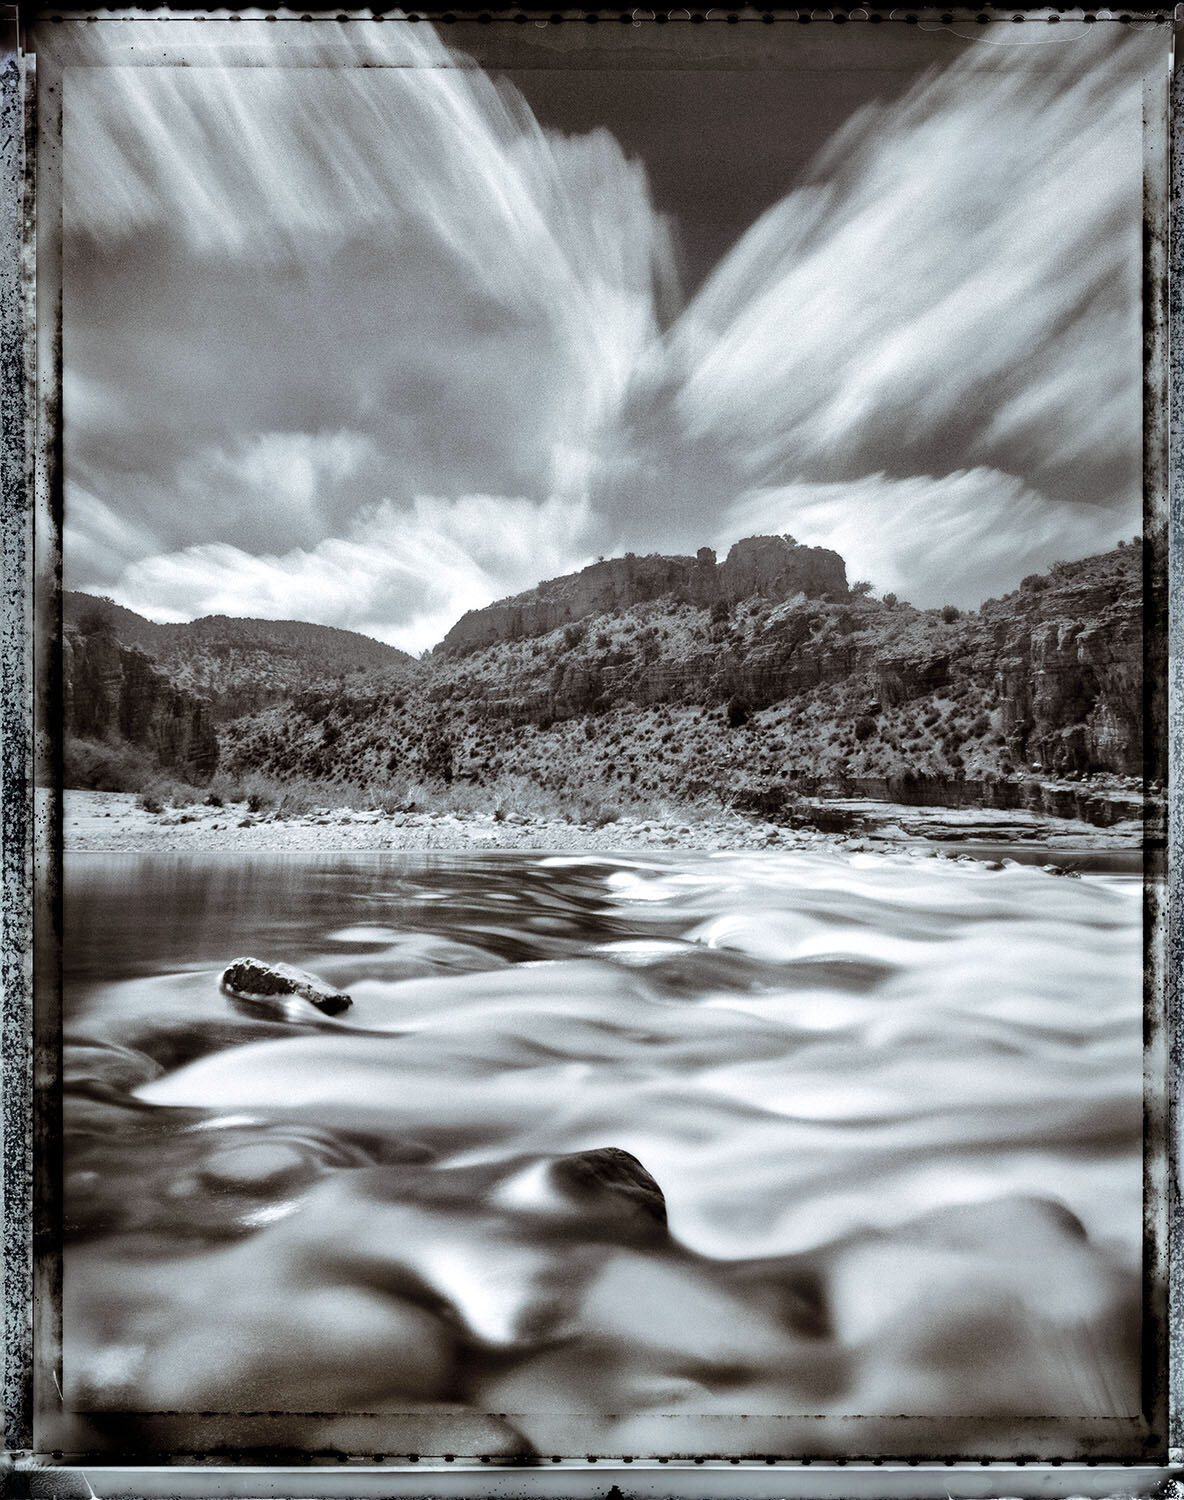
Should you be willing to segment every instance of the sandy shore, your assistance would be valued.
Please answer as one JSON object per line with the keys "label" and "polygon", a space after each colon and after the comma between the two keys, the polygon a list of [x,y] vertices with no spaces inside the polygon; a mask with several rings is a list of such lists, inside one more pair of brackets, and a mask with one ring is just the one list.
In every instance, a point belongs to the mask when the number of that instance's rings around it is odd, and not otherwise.
{"label": "sandy shore", "polygon": [[211,808],[201,803],[151,813],[141,806],[135,793],[69,790],[64,793],[64,847],[69,851],[225,851],[473,850],[484,849],[621,852],[635,849],[724,851],[762,848],[872,850],[908,847],[954,852],[959,844],[1024,846],[1056,852],[1138,850],[1142,827],[1132,821],[1104,830],[1070,820],[1041,818],[1026,812],[997,813],[989,810],[904,808],[886,804],[850,803],[845,806],[864,820],[861,828],[843,833],[793,829],[722,810],[706,818],[676,814],[647,818],[623,817],[601,825],[511,814],[500,820],[490,813],[387,812],[338,808],[284,816],[268,811],[252,813],[245,802]]}
{"label": "sandy shore", "polygon": [[797,848],[837,847],[852,842],[840,837],[786,829],[728,813],[693,822],[681,817],[641,819],[624,818],[601,826],[510,815],[499,821],[491,814],[386,813],[370,810],[333,809],[282,817],[266,812],[252,814],[244,803],[213,808],[200,804],[153,814],[139,806],[136,794],[69,790],[64,793],[64,844],[67,851],[238,850],[280,851],[537,849],[610,851],[673,848],[713,850],[783,846]]}

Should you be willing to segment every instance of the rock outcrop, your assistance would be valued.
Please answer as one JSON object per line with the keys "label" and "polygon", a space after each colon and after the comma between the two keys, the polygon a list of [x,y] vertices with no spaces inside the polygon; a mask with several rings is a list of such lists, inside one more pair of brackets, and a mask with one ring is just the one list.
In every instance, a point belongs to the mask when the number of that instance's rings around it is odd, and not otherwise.
{"label": "rock outcrop", "polygon": [[844,560],[830,549],[802,546],[783,536],[749,538],[735,544],[720,564],[711,548],[701,548],[696,556],[629,555],[597,562],[575,574],[545,582],[529,592],[466,613],[446,635],[436,651],[466,654],[497,642],[538,636],[591,616],[627,609],[637,604],[666,597],[699,605],[731,604],[758,594],[777,602],[800,594],[807,598],[842,598],[848,594]]}
{"label": "rock outcrop", "polygon": [[358,779],[382,780],[408,767],[433,782],[471,783],[512,798],[516,777],[576,802],[595,793],[609,807],[635,797],[758,797],[758,808],[810,776],[835,784],[911,778],[931,790],[944,784],[969,802],[1011,795],[982,790],[1001,780],[1143,775],[1143,555],[1137,544],[1055,567],[975,610],[946,605],[924,609],[846,586],[842,559],[777,537],[739,543],[721,563],[705,548],[696,557],[615,559],[464,617],[405,689],[375,683],[294,698],[287,709],[240,720],[226,730],[228,769],[313,776],[343,765]]}
{"label": "rock outcrop", "polygon": [[220,984],[224,993],[236,1000],[283,1019],[303,1019],[303,1010],[292,1011],[290,1002],[299,1002],[326,1016],[335,1016],[349,1008],[352,1002],[349,995],[335,990],[316,975],[283,962],[267,963],[251,957],[242,957],[233,961],[222,974]]}
{"label": "rock outcrop", "polygon": [[124,742],[144,751],[158,766],[198,782],[207,781],[218,765],[219,747],[207,701],[171,682],[141,651],[121,644],[109,630],[90,632],[67,628],[63,636],[64,719],[66,734],[82,740]]}
{"label": "rock outcrop", "polygon": [[992,620],[997,651],[995,688],[1000,704],[1002,732],[1022,762],[1055,772],[1104,770],[1126,775],[1140,775],[1143,768],[1143,635],[1141,574],[1129,565],[1105,588],[1089,577],[1087,562],[1063,566],[1048,588],[1024,589],[1009,598],[1010,611]]}

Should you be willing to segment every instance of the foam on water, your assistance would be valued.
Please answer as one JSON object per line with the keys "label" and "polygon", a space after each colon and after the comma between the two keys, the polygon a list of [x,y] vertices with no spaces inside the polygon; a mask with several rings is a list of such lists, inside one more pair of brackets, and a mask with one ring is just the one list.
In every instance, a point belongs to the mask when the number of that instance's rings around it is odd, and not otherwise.
{"label": "foam on water", "polygon": [[[636,1155],[662,1187],[676,1251],[722,1269],[809,1255],[850,1268],[830,1281],[835,1326],[867,1330],[892,1315],[892,1277],[876,1296],[850,1247],[872,1236],[890,1245],[930,1217],[1038,1197],[1070,1209],[1114,1276],[1137,1277],[1141,1228],[1141,885],[1124,879],[1059,879],[1034,867],[1002,868],[911,857],[771,853],[660,860],[440,857],[392,884],[390,859],[273,860],[251,885],[155,860],[72,861],[68,913],[86,969],[69,987],[67,1033],[91,1044],[162,1057],[160,1036],[188,1023],[196,1040],[126,1090],[156,1121],[184,1123],[167,1167],[201,1198],[205,1155],[236,1133],[275,1134],[298,1152],[304,1139],[331,1182],[362,1183],[346,1165],[421,1152],[413,1186],[377,1187],[382,1211],[316,1193],[243,1206],[235,1231],[313,1235],[356,1212],[377,1257],[432,1291],[478,1342],[505,1347],[583,1302],[555,1281],[556,1194],[545,1164],[561,1155],[612,1145]],[[188,966],[209,947],[211,923],[226,955],[245,947],[313,969],[355,996],[342,1025],[258,1030],[225,1014],[216,967]],[[1038,1290],[1065,1246],[1051,1237],[1011,1271]],[[166,1254],[177,1225],[157,1209],[141,1212],[143,1254]],[[152,1154],[134,1130],[106,1161],[133,1179]],[[190,915],[177,924],[151,918],[161,908]],[[103,1243],[101,1215],[82,1239]],[[531,930],[532,915],[554,919],[548,931]],[[92,948],[101,924],[107,959]]]}

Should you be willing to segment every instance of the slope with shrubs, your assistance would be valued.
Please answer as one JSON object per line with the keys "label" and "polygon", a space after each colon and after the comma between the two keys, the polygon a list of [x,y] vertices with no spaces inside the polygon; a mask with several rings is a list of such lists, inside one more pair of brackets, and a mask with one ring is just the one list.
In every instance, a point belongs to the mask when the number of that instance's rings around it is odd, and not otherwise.
{"label": "slope with shrubs", "polygon": [[227,773],[264,775],[274,781],[377,786],[410,805],[425,787],[467,787],[482,805],[522,799],[527,790],[571,805],[634,808],[700,801],[769,807],[819,778],[929,777],[939,781],[989,780],[1018,773],[1137,774],[1141,760],[1141,548],[1131,546],[1027,579],[1018,591],[977,611],[921,610],[856,584],[846,599],[747,600],[701,607],[670,597],[645,600],[527,639],[500,640],[461,657],[437,654],[414,681],[391,671],[315,689],[221,727]]}
{"label": "slope with shrubs", "polygon": [[282,701],[311,684],[333,684],[346,691],[351,680],[380,670],[394,670],[410,676],[419,670],[415,659],[396,648],[351,631],[300,621],[251,619],[208,616],[186,623],[152,623],[110,600],[77,593],[66,593],[62,602],[65,626],[87,635],[103,632],[146,653],[176,686],[207,699],[215,719],[225,721],[269,703]]}

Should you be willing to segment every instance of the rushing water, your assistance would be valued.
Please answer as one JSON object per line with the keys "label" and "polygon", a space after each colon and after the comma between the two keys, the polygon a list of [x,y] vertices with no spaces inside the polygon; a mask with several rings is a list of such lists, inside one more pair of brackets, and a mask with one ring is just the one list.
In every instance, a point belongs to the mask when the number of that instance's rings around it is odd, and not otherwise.
{"label": "rushing water", "polygon": [[[1141,885],[1120,875],[1061,878],[1037,868],[897,855],[768,853],[655,857],[71,855],[66,864],[66,1396],[95,1411],[395,1411],[439,1405],[505,1414],[506,1450],[665,1452],[671,1441],[659,1418],[744,1414],[746,1426],[722,1451],[844,1452],[843,1416],[864,1417],[863,1451],[892,1450],[894,1413],[932,1419],[954,1448],[1008,1435],[1033,1414],[1081,1426],[1136,1410],[1141,1164]],[[301,964],[353,995],[346,1014],[310,1024],[238,1012],[219,988],[219,971],[240,953]],[[584,1157],[611,1146],[637,1158]]]}

